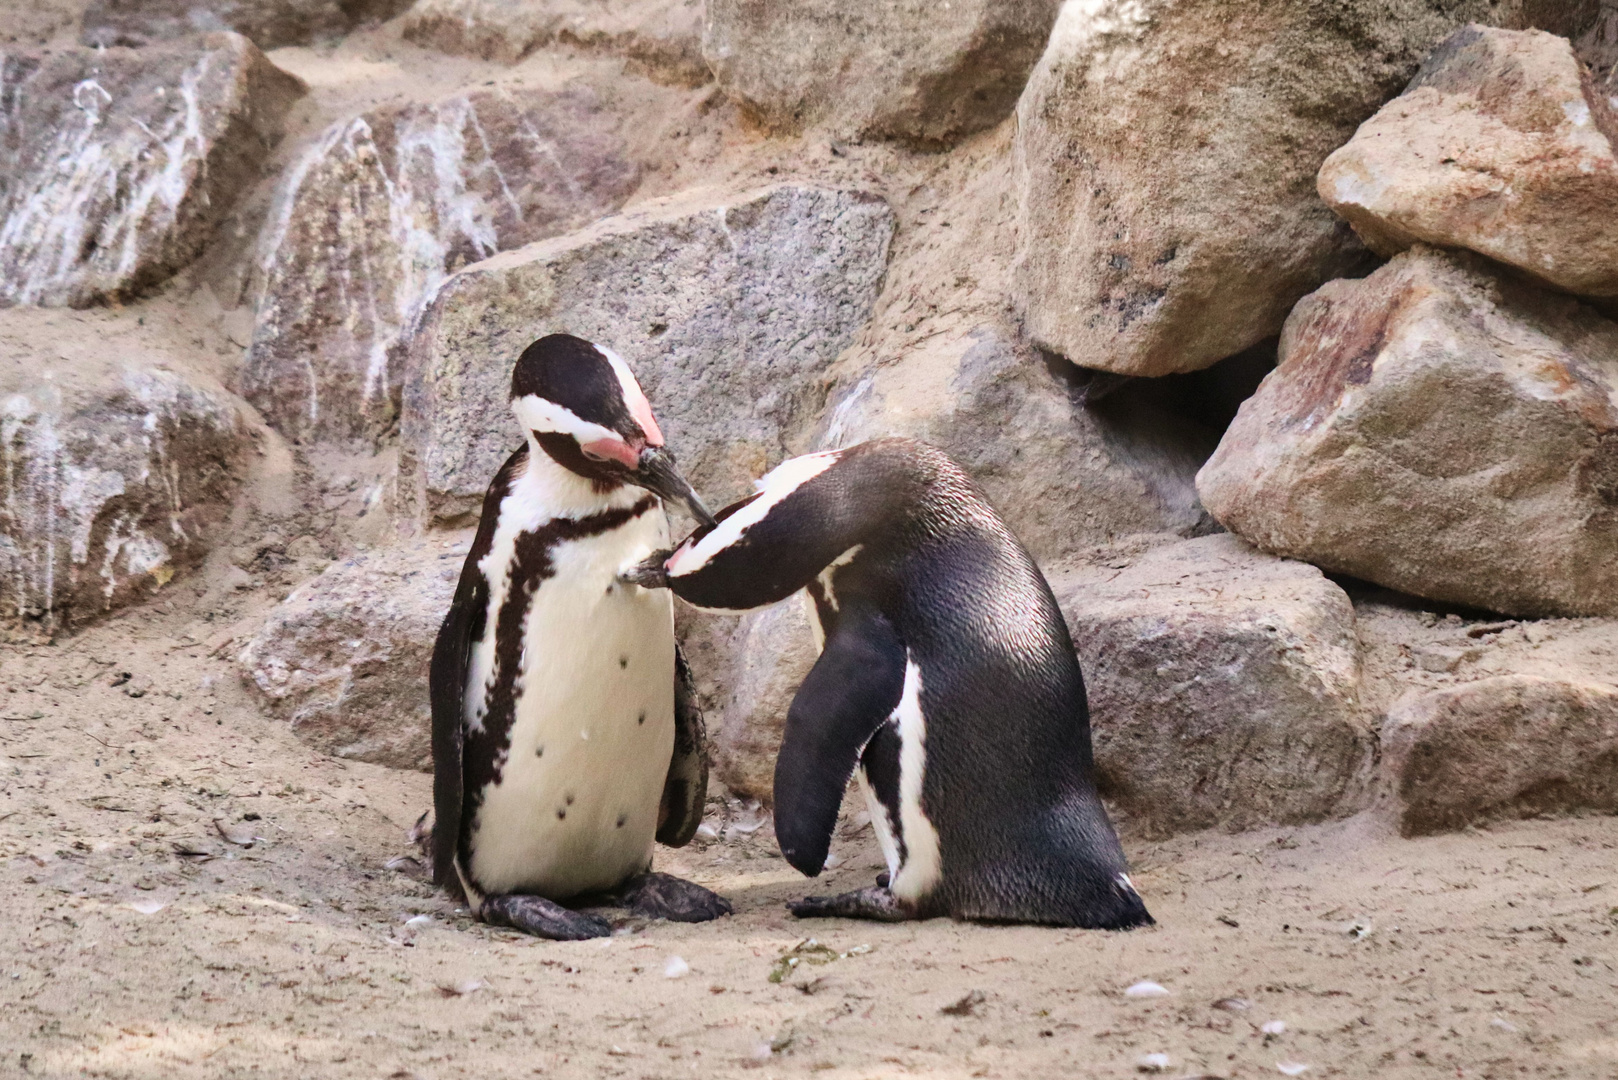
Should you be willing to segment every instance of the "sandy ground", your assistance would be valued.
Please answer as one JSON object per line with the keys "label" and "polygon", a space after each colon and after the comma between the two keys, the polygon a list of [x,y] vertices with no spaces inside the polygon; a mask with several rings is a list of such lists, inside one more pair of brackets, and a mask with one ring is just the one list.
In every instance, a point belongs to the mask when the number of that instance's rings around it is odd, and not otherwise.
{"label": "sandy ground", "polygon": [[[1166,1076],[1271,1076],[1307,1064],[1306,1077],[1618,1077],[1617,818],[1536,820],[1417,842],[1398,839],[1371,816],[1315,827],[1125,843],[1158,926],[1126,934],[952,924],[944,919],[900,926],[792,920],[782,902],[807,890],[744,808],[713,799],[709,818],[722,835],[657,860],[731,897],[737,915],[702,927],[627,921],[610,941],[546,943],[475,924],[411,874],[407,831],[429,801],[429,777],[319,757],[259,711],[234,673],[231,642],[275,596],[270,588],[237,601],[231,626],[199,618],[184,592],[54,645],[9,649],[0,670],[0,1075],[123,1077],[782,1076],[1130,1076],[1166,1053]],[[842,861],[814,891],[866,883],[880,862],[870,829],[849,817],[833,849]],[[811,935],[798,964],[772,983],[782,957]],[[1168,990],[1155,998],[1124,993],[1143,979]]]}

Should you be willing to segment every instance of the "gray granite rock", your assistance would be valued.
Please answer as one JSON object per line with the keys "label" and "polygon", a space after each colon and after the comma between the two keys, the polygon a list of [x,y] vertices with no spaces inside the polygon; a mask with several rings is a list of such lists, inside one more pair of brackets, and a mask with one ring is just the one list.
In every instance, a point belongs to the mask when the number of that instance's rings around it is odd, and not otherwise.
{"label": "gray granite rock", "polygon": [[1383,729],[1383,769],[1395,818],[1405,836],[1456,830],[1477,822],[1581,809],[1618,813],[1618,686],[1516,674],[1477,680],[1441,690],[1406,695],[1393,705]]}
{"label": "gray granite rock", "polygon": [[791,132],[818,125],[844,136],[870,136],[933,145],[946,144],[999,123],[1010,113],[1029,73],[1045,46],[1060,0],[954,0],[947,9],[915,0],[862,3],[851,0],[706,0],[703,51],[723,90],[766,126]]}
{"label": "gray granite rock", "polygon": [[333,124],[304,154],[285,180],[262,243],[263,289],[243,377],[244,393],[276,428],[298,440],[344,440],[379,436],[397,422],[400,390],[399,336],[419,314],[422,302],[452,271],[490,255],[578,227],[614,211],[634,188],[640,171],[626,156],[617,118],[587,86],[575,85],[559,90],[480,90],[428,104],[392,105]]}
{"label": "gray granite rock", "polygon": [[464,269],[440,287],[409,341],[401,450],[401,493],[424,519],[444,521],[476,512],[489,480],[520,440],[507,406],[511,366],[524,347],[546,332],[569,332],[606,344],[624,356],[648,394],[665,435],[688,476],[711,505],[723,505],[750,489],[751,481],[786,456],[786,440],[815,423],[824,400],[820,377],[866,319],[882,283],[895,218],[883,200],[863,192],[784,185],[734,197],[659,204],[600,222],[589,229],[503,254]]}
{"label": "gray granite rock", "polygon": [[287,597],[270,615],[238,657],[239,669],[273,715],[288,721],[299,738],[327,754],[401,768],[431,768],[431,715],[428,688],[428,663],[440,623],[448,609],[466,552],[466,543],[436,539],[359,554],[334,565]]}
{"label": "gray granite rock", "polygon": [[205,32],[231,30],[246,36],[263,49],[303,44],[343,34],[365,20],[389,19],[409,6],[411,0],[90,0],[82,17],[82,41],[89,46],[141,46]]}
{"label": "gray granite rock", "polygon": [[141,50],[72,48],[37,54],[0,54],[0,303],[82,307],[109,300],[124,300],[157,286],[194,259],[240,193],[252,185],[280,134],[285,113],[306,88],[299,80],[275,67],[244,37],[226,33]]}
{"label": "gray granite rock", "polygon": [[1360,804],[1376,741],[1360,705],[1360,674],[1353,608],[1344,592],[1312,566],[1264,555],[1230,534],[1218,534],[1080,564],[1052,574],[1051,584],[1070,626],[1087,685],[1099,782],[1104,792],[1150,832],[1161,834],[1218,826],[1231,829],[1319,820],[1352,812]]}

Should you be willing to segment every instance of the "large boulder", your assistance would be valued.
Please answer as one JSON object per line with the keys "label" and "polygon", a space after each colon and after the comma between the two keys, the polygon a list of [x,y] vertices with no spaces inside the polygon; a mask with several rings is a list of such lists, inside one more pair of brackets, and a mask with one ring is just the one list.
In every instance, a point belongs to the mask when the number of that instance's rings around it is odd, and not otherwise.
{"label": "large boulder", "polygon": [[916,0],[862,3],[845,0],[707,0],[702,49],[722,89],[767,126],[790,131],[821,124],[840,135],[890,138],[921,144],[945,144],[998,123],[1010,113],[1031,69],[1044,49],[1060,0],[955,0],[947,10]]}
{"label": "large boulder", "polygon": [[1332,282],[1299,304],[1282,333],[1279,366],[1245,405],[1197,479],[1203,503],[1219,521],[1263,548],[1427,598],[1521,615],[1618,613],[1618,327],[1577,302],[1494,274],[1481,259],[1417,246],[1364,279]]}
{"label": "large boulder", "polygon": [[1618,686],[1516,674],[1482,679],[1451,688],[1404,696],[1391,709],[1383,730],[1383,768],[1399,827],[1406,836],[1454,830],[1475,822],[1576,809],[1618,812]]}
{"label": "large boulder", "polygon": [[1324,5],[1313,0],[1073,0],[1063,6],[1052,37],[1018,104],[1017,154],[1022,212],[1016,292],[1034,340],[1084,366],[1138,376],[1197,370],[1275,334],[1298,297],[1357,266],[1365,252],[1351,230],[1319,201],[1313,182],[1322,162],[1411,77],[1422,57],[1444,36],[1470,20],[1516,25],[1526,18],[1520,0],[1352,0]]}
{"label": "large boulder", "polygon": [[432,103],[390,106],[334,124],[313,144],[287,178],[263,240],[263,292],[243,377],[244,393],[276,428],[296,439],[346,439],[380,435],[396,421],[400,399],[398,339],[433,289],[456,269],[490,255],[578,227],[615,210],[635,187],[639,171],[626,157],[617,119],[588,87],[573,85],[560,90],[482,90]]}
{"label": "large boulder", "polygon": [[1088,408],[1062,375],[1065,362],[1048,363],[1006,328],[990,320],[939,333],[888,363],[872,368],[832,394],[819,444],[830,449],[893,434],[921,439],[944,449],[971,474],[1007,523],[1038,558],[1057,557],[1128,534],[1191,530],[1201,518],[1193,477],[1211,444],[1180,437],[1187,425],[1144,410]]}
{"label": "large boulder", "polygon": [[446,52],[514,63],[540,47],[559,43],[624,57],[656,79],[681,85],[698,86],[712,78],[701,52],[703,6],[701,0],[419,0],[403,20],[403,35],[419,44]]}
{"label": "large boulder", "polygon": [[409,769],[431,768],[431,718],[428,685],[429,660],[438,629],[450,603],[467,549],[464,539],[437,539],[359,554],[333,566],[294,592],[274,610],[237,659],[244,679],[258,692],[272,714],[288,721],[297,736],[317,749],[336,756]]}
{"label": "large boulder", "polygon": [[157,286],[194,259],[241,192],[251,186],[280,134],[287,109],[306,90],[301,81],[275,67],[247,39],[235,34],[216,34],[166,47],[137,50],[69,48],[38,55],[11,53],[0,56],[0,303],[81,306],[130,297]]}
{"label": "large boulder", "polygon": [[82,41],[89,46],[143,46],[153,42],[186,37],[201,32],[231,30],[242,34],[264,49],[301,44],[340,35],[366,19],[387,19],[407,8],[412,0],[90,0],[83,13]]}
{"label": "large boulder", "polygon": [[203,558],[221,531],[239,489],[249,437],[238,403],[217,387],[120,355],[117,360],[75,355],[67,366],[57,364],[54,344],[15,351],[9,334],[0,345],[0,635],[47,635],[151,594]]}
{"label": "large boulder", "polygon": [[1569,291],[1594,296],[1618,296],[1618,156],[1618,90],[1597,88],[1565,39],[1537,31],[1514,32],[1471,26],[1452,34],[1426,61],[1406,91],[1361,126],[1354,138],[1327,158],[1318,177],[1319,194],[1378,253],[1387,257],[1420,242],[1475,250]]}
{"label": "large boulder", "polygon": [[427,520],[448,520],[477,511],[490,478],[521,439],[507,408],[511,365],[529,343],[547,333],[567,331],[611,346],[626,359],[646,391],[669,443],[696,488],[716,506],[737,497],[787,453],[787,439],[818,416],[825,394],[818,378],[866,320],[882,282],[895,218],[885,201],[860,191],[784,185],[732,198],[663,203],[604,221],[586,230],[500,255],[460,271],[439,289],[409,340],[401,454],[401,494]]}
{"label": "large boulder", "polygon": [[1347,595],[1312,566],[1264,555],[1230,534],[1217,534],[1072,566],[1052,576],[1052,586],[1072,631],[1087,685],[1099,783],[1125,812],[1155,834],[1211,827],[1236,828],[1317,820],[1356,809],[1376,741],[1359,702],[1359,661],[1353,609]]}
{"label": "large boulder", "polygon": [[730,639],[731,653],[716,725],[709,718],[716,775],[736,794],[772,803],[774,769],[787,714],[800,685],[818,658],[819,650],[805,605],[808,597],[801,593],[762,610],[744,615]]}

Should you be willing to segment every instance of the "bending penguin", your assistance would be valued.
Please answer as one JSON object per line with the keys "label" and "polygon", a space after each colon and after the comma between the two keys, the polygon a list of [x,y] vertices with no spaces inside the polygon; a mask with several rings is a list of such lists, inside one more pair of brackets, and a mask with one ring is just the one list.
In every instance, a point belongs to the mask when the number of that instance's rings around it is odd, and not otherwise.
{"label": "bending penguin", "polygon": [[608,349],[568,335],[551,335],[530,344],[515,364],[509,400],[527,443],[507,460],[489,485],[478,529],[432,655],[430,673],[435,781],[434,878],[439,885],[463,892],[478,918],[548,938],[579,939],[610,934],[610,924],[562,901],[622,903],[638,914],[695,922],[730,913],[728,902],[700,886],[650,871],[653,839],[673,847],[689,843],[703,814],[707,779],[704,725],[674,636],[670,596],[619,581],[619,573],[669,542],[663,500],[675,501],[704,523],[713,519],[676,468],[646,398],[624,361]]}
{"label": "bending penguin", "polygon": [[858,768],[890,873],[874,887],[790,904],[793,914],[898,920],[948,914],[956,918],[1121,929],[1153,922],[1127,875],[1124,854],[1095,790],[1085,688],[1066,626],[1039,568],[959,467],[940,451],[913,440],[885,439],[788,460],[760,481],[755,495],[726,509],[662,562],[646,561],[632,577],[651,585],[662,584],[698,607],[734,611],[768,605],[804,588],[822,652],[790,705],[774,779],[776,833],[787,861],[811,878],[822,871],[844,789]]}

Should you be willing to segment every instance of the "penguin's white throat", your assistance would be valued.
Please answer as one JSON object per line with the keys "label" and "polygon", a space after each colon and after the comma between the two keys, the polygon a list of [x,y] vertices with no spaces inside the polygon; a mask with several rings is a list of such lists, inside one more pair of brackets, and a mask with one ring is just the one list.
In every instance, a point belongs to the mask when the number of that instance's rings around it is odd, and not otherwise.
{"label": "penguin's white throat", "polygon": [[526,504],[549,511],[544,517],[580,517],[603,511],[631,506],[647,492],[633,485],[620,483],[610,487],[572,471],[551,457],[530,431],[528,438],[528,460],[526,469],[512,480],[511,494]]}

